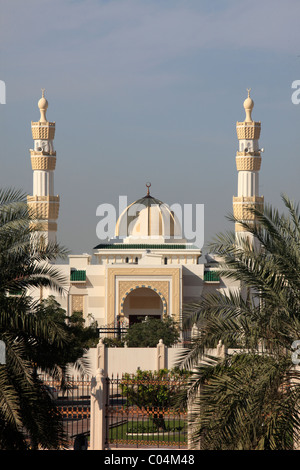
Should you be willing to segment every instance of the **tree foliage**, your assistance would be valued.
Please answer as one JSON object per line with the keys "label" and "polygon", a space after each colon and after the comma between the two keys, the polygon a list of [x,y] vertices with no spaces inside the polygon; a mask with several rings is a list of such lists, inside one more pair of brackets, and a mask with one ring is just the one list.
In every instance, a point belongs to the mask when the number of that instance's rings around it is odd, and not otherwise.
{"label": "tree foliage", "polygon": [[58,373],[59,365],[53,359],[52,355],[58,358],[63,352],[69,341],[66,329],[50,315],[42,316],[40,302],[34,302],[27,294],[29,289],[49,287],[63,294],[66,280],[52,262],[57,258],[66,256],[66,250],[55,243],[46,244],[44,240],[36,236],[36,229],[32,227],[27,209],[26,196],[19,191],[9,189],[0,191],[0,339],[5,343],[6,353],[6,363],[0,365],[0,449],[61,448],[65,443],[60,417],[36,372],[39,367],[43,370],[54,375]]}
{"label": "tree foliage", "polygon": [[[187,389],[185,399],[194,399],[193,423],[195,427],[195,442],[201,441],[202,448],[213,449],[275,450],[282,449],[292,449],[299,438],[300,423],[299,418],[299,372],[292,361],[291,354],[292,343],[300,338],[300,221],[299,208],[283,195],[286,212],[281,214],[270,206],[266,207],[263,213],[255,211],[258,222],[255,226],[239,221],[255,238],[259,244],[254,246],[246,239],[237,243],[234,233],[220,234],[210,246],[211,250],[221,258],[220,275],[239,283],[240,289],[207,295],[200,303],[194,303],[185,308],[189,324],[196,322],[200,330],[200,335],[181,359],[182,367],[195,367],[195,371]],[[235,353],[220,359],[207,357],[207,348],[215,348],[220,339],[226,347],[236,348]]]}
{"label": "tree foliage", "polygon": [[189,373],[175,368],[171,370],[163,369],[156,371],[147,371],[137,370],[136,374],[125,374],[122,379],[120,386],[123,397],[126,397],[127,406],[136,406],[141,409],[146,409],[156,428],[166,430],[164,414],[164,410],[172,406],[174,397],[182,388]]}
{"label": "tree foliage", "polygon": [[[86,328],[82,312],[73,312],[69,317],[56,300],[54,296],[49,296],[40,303],[38,310],[40,316],[45,319],[47,318],[62,328],[68,338],[68,342],[64,346],[63,351],[53,351],[50,357],[53,364],[59,364],[61,369],[65,371],[68,364],[74,364],[82,373],[87,372],[89,366],[83,357],[89,347],[94,347],[99,340],[96,321]],[[49,351],[44,351],[42,347],[37,353],[39,357],[39,365],[43,359],[49,363]]]}
{"label": "tree foliage", "polygon": [[172,318],[168,317],[161,320],[148,317],[139,323],[133,324],[128,330],[124,338],[124,340],[129,347],[156,347],[160,339],[162,339],[164,344],[169,347],[176,343],[179,337],[179,331],[178,327]]}

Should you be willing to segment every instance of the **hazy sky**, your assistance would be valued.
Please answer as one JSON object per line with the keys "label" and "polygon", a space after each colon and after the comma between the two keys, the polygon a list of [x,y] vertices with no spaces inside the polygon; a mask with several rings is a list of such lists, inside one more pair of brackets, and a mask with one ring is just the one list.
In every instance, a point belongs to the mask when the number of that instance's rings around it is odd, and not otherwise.
{"label": "hazy sky", "polygon": [[300,0],[254,0],[250,2],[233,0],[12,0],[1,2],[0,25],[0,79],[6,82],[6,105],[0,105],[1,125],[1,157],[0,186],[21,188],[27,193],[32,194],[32,174],[29,149],[33,147],[30,124],[39,118],[37,103],[44,87],[49,104],[46,118],[56,122],[55,148],[57,152],[57,164],[55,174],[55,193],[61,196],[61,204],[58,225],[58,240],[74,253],[90,252],[100,242],[96,235],[96,209],[102,203],[118,204],[119,195],[128,196],[128,204],[146,194],[145,182],[151,181],[151,195],[171,204],[205,204],[205,241],[209,241],[218,232],[233,228],[225,218],[232,210],[232,196],[237,195],[237,176],[235,157],[238,144],[236,136],[236,120],[244,120],[243,102],[250,86],[255,105],[252,118],[262,122],[260,146],[265,148],[260,175],[260,194],[265,196],[265,201],[282,208],[280,193],[285,192],[295,201],[300,201],[300,106],[292,103],[292,81],[300,79]]}

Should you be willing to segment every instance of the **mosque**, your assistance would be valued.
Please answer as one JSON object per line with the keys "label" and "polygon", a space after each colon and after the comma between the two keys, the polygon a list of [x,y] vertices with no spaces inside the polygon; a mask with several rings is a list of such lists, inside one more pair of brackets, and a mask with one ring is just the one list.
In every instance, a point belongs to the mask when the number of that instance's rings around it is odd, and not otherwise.
{"label": "mosque", "polygon": [[[201,249],[185,239],[179,219],[169,206],[150,194],[151,185],[147,184],[144,196],[130,204],[121,214],[116,224],[115,237],[95,247],[93,254],[70,254],[68,264],[56,265],[68,280],[67,294],[62,296],[48,289],[32,291],[32,295],[38,298],[53,295],[69,315],[81,311],[87,325],[92,321],[97,321],[99,327],[111,327],[117,324],[129,326],[147,316],[158,318],[170,316],[181,326],[183,305],[193,301],[198,301],[207,293],[239,287],[232,281],[222,279],[218,274],[218,261],[212,256],[207,254],[205,263],[200,261]],[[33,173],[33,194],[28,197],[28,206],[34,223],[38,223],[41,234],[47,241],[56,241],[60,199],[54,192],[54,177],[56,162],[56,153],[54,149],[55,123],[47,120],[46,115],[48,104],[42,89],[42,96],[38,103],[40,114],[39,121],[31,123],[34,148],[29,151]],[[264,197],[259,195],[259,175],[262,151],[259,147],[261,123],[252,120],[253,101],[248,90],[248,97],[244,100],[245,120],[236,124],[236,129],[239,146],[236,156],[237,180],[237,196],[233,197],[233,214],[239,220],[254,221],[255,216],[248,207],[255,207],[262,210],[264,203]],[[248,235],[238,222],[235,226],[236,237]]]}

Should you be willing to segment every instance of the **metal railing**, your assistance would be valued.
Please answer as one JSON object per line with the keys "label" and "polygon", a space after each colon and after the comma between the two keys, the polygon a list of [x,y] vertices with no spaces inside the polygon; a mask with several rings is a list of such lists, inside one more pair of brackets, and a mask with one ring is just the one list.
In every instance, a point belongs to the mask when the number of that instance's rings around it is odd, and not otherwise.
{"label": "metal railing", "polygon": [[187,411],[183,409],[177,409],[172,404],[172,398],[185,384],[184,379],[163,378],[149,379],[125,376],[126,377],[106,378],[106,384],[107,388],[106,392],[107,400],[105,416],[106,420],[106,447],[113,448],[137,447],[142,448],[152,447],[161,448],[187,448]]}
{"label": "metal railing", "polygon": [[114,327],[115,326],[111,327],[101,327],[97,328],[100,337],[106,338],[123,339],[126,334],[129,328],[125,327],[118,326]]}
{"label": "metal railing", "polygon": [[54,403],[61,415],[65,433],[70,448],[75,448],[79,441],[84,442],[81,446],[88,446],[88,437],[90,433],[90,396],[91,382],[89,378],[85,377],[73,377],[67,380],[62,388],[60,382],[51,378],[47,378],[46,376],[41,376],[45,387],[49,394],[52,398]]}

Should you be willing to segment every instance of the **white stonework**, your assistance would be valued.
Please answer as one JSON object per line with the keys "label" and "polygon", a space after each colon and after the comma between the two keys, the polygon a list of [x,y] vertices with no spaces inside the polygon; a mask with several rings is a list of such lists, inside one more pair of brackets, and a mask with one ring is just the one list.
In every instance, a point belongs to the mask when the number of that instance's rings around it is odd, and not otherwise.
{"label": "white stonework", "polygon": [[[181,324],[184,304],[200,300],[205,294],[239,288],[238,283],[225,279],[218,278],[217,272],[219,268],[218,260],[208,254],[204,263],[200,261],[201,253],[200,249],[186,242],[182,235],[181,227],[174,215],[163,202],[151,196],[148,183],[146,195],[129,205],[122,213],[116,225],[115,238],[109,242],[101,243],[90,253],[69,255],[68,264],[56,265],[66,277],[65,295],[60,296],[48,289],[37,290],[30,293],[37,298],[53,295],[70,316],[75,311],[81,311],[88,326],[93,321],[97,321],[99,327],[120,323],[126,325],[136,320],[137,316],[155,315],[161,318],[168,314]],[[253,158],[260,159],[259,143],[260,123],[252,122],[251,113],[254,104],[249,96],[244,103],[246,114],[246,121],[237,124],[239,147],[238,156],[240,168],[257,167],[257,160],[253,163]],[[53,148],[54,124],[46,121],[47,102],[43,96],[40,105],[42,121],[33,124],[33,134],[35,138],[35,151],[55,159],[55,153]],[[258,171],[238,171],[238,196],[233,200],[237,208],[255,202],[259,194]],[[34,196],[54,196],[54,183],[53,170],[34,169]],[[48,240],[56,235],[56,231],[48,232]],[[130,212],[140,205],[142,210]],[[53,219],[46,222],[57,222]],[[245,159],[240,164],[241,157]]]}
{"label": "white stonework", "polygon": [[44,95],[44,90],[42,90],[42,98],[39,100],[38,105],[40,112],[40,118],[38,122],[31,122],[32,134],[34,142],[34,149],[30,150],[33,173],[33,195],[28,197],[28,206],[31,213],[34,224],[41,226],[40,234],[44,237],[45,241],[54,243],[56,242],[57,222],[59,207],[59,197],[54,195],[54,171],[56,160],[56,153],[54,149],[53,141],[55,132],[55,123],[47,121],[46,114],[48,103]]}

